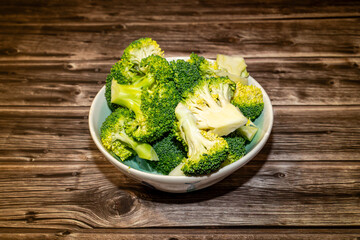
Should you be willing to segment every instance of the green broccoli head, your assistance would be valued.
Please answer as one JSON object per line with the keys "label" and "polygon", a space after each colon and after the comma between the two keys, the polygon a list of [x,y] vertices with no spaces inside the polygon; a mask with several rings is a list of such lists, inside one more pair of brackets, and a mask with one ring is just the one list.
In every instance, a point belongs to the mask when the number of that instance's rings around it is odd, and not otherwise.
{"label": "green broccoli head", "polygon": [[203,57],[201,57],[194,53],[192,53],[188,62],[196,66],[198,69],[202,77],[206,78],[217,77],[218,67],[216,62],[212,63],[212,62],[208,60]]}
{"label": "green broccoli head", "polygon": [[168,83],[169,81],[173,81],[173,72],[168,61],[163,57],[155,55],[151,55],[151,56],[144,58],[141,62],[140,68],[145,75],[153,77],[158,83]]}
{"label": "green broccoli head", "polygon": [[110,74],[107,75],[106,81],[106,85],[105,97],[108,105],[111,110],[113,111],[121,105],[119,105],[111,102],[111,90],[112,82],[114,79],[117,83],[126,85],[135,83],[143,79],[145,74],[139,70],[136,70],[131,62],[125,60],[121,60],[114,64],[110,71]]}
{"label": "green broccoli head", "polygon": [[153,161],[149,162],[151,166],[159,172],[163,174],[167,175],[186,158],[186,153],[183,146],[176,138],[171,132],[169,135],[158,141],[153,145],[155,151],[159,157],[159,161]]}
{"label": "green broccoli head", "polygon": [[143,58],[153,55],[163,56],[163,52],[159,46],[156,41],[155,41],[150,38],[141,38],[139,39],[134,41],[125,49],[123,54],[121,58],[126,60],[139,66]]}
{"label": "green broccoli head", "polygon": [[246,154],[246,148],[245,150],[246,141],[243,137],[234,135],[235,134],[230,134],[231,136],[224,137],[224,138],[227,142],[229,147],[229,153],[226,160],[222,163],[222,167],[230,164],[238,160]]}
{"label": "green broccoli head", "polygon": [[[121,105],[111,102],[111,88],[113,80],[120,84],[127,85],[136,83],[142,80],[146,74],[147,74],[148,70],[145,66],[149,65],[149,62],[156,62],[149,56],[156,56],[162,59],[163,53],[159,46],[156,42],[149,38],[141,38],[131,43],[125,50],[121,60],[116,63],[111,69],[110,73],[106,79],[106,88],[105,95],[109,108],[113,111]],[[156,67],[157,71],[161,71],[162,70]],[[165,74],[160,74],[163,76],[168,76]],[[141,61],[147,59],[143,63]]]}
{"label": "green broccoli head", "polygon": [[188,158],[184,160],[184,164],[182,170],[185,175],[190,175],[192,176],[209,174],[219,169],[223,161],[226,159],[228,151],[228,145],[226,140],[213,133],[204,131],[197,128],[195,118],[191,111],[182,103],[179,103],[175,110],[181,135],[188,147]]}
{"label": "green broccoli head", "polygon": [[152,142],[157,140],[172,128],[175,117],[174,109],[180,100],[180,96],[172,79],[173,74],[169,64],[163,57],[152,55],[142,60],[141,64],[141,68],[144,74],[141,80],[129,85],[119,84],[116,80],[112,79],[111,92],[111,103],[117,104],[125,107],[131,110],[135,113],[135,119],[127,124],[126,132],[138,141],[145,142]]}
{"label": "green broccoli head", "polygon": [[201,77],[200,73],[196,65],[190,63],[183,60],[179,60],[175,61],[172,61],[170,64],[173,70],[174,74],[174,81],[180,93],[181,94],[186,91],[191,90],[193,87]]}
{"label": "green broccoli head", "polygon": [[235,85],[232,81],[225,77],[216,77],[218,78],[201,79],[193,88],[191,92],[190,91],[184,94],[183,104],[193,113],[196,120],[197,127],[200,129],[207,130],[220,136],[224,136],[234,131],[241,126],[246,125],[247,120],[239,110],[239,109],[230,103]]}
{"label": "green broccoli head", "polygon": [[134,114],[126,108],[118,108],[108,116],[102,125],[101,130],[101,140],[103,145],[107,150],[116,155],[119,159],[123,161],[131,157],[136,153],[141,158],[151,160],[158,160],[156,153],[150,144],[138,142],[125,133],[125,126],[126,122],[130,121],[134,118]]}
{"label": "green broccoli head", "polygon": [[244,85],[239,82],[237,83],[236,84],[236,89],[232,100],[232,104],[233,104],[239,108],[240,110],[244,115],[245,116],[251,120],[255,120],[262,112],[264,107],[263,97],[261,89],[255,86],[251,85]]}
{"label": "green broccoli head", "polygon": [[195,65],[198,69],[200,65],[200,64],[207,59],[205,59],[205,58],[194,53],[191,53],[190,55],[190,59],[188,61],[190,64]]}

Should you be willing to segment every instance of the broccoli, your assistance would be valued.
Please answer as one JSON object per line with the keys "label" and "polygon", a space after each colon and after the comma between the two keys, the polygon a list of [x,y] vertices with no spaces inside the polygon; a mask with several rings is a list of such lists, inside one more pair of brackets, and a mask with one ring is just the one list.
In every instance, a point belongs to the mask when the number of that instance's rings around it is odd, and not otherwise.
{"label": "broccoli", "polygon": [[202,77],[207,78],[213,77],[217,77],[218,75],[217,76],[218,67],[216,62],[214,63],[211,62],[206,59],[205,58],[194,53],[192,53],[188,62],[196,66],[197,66],[198,69]]}
{"label": "broccoli", "polygon": [[194,53],[191,53],[190,55],[190,59],[188,61],[189,63],[195,65],[198,69],[199,67],[202,62],[206,60],[205,58]]}
{"label": "broccoli", "polygon": [[245,124],[247,125],[242,126],[234,132],[237,134],[244,137],[246,140],[251,141],[253,141],[252,140],[256,134],[258,130],[258,128],[251,120],[247,120],[249,121]]}
{"label": "broccoli", "polygon": [[174,81],[180,93],[181,94],[186,91],[191,90],[192,88],[201,77],[200,73],[196,65],[190,63],[183,60],[179,60],[175,61],[172,61],[170,64],[173,70],[174,74]]}
{"label": "broccoli", "polygon": [[120,60],[119,62],[115,63],[115,64],[111,69],[111,70],[106,79],[106,85],[105,97],[108,105],[111,110],[113,111],[121,105],[119,105],[111,102],[111,91],[112,81],[115,80],[119,83],[122,84],[132,84],[137,82],[141,80],[145,75],[144,73],[140,71],[135,69],[133,64],[131,62],[124,60]]}
{"label": "broccoli", "polygon": [[133,42],[125,49],[120,61],[117,62],[111,69],[110,73],[106,79],[106,88],[105,97],[107,101],[109,108],[113,111],[120,106],[111,102],[111,90],[112,80],[115,79],[118,83],[123,84],[132,84],[135,82],[139,81],[146,75],[142,72],[145,70],[140,68],[141,60],[151,55],[156,55],[163,56],[163,53],[159,46],[155,41],[150,38],[142,38]]}
{"label": "broccoli", "polygon": [[229,148],[229,153],[226,160],[222,163],[222,167],[230,164],[238,160],[245,155],[246,151],[245,147],[246,143],[246,141],[243,137],[234,135],[235,134],[229,134],[231,135],[223,138],[227,141]]}
{"label": "broccoli", "polygon": [[240,110],[244,115],[246,117],[250,119],[250,120],[254,120],[262,113],[264,106],[263,97],[261,89],[255,86],[251,85],[244,85],[239,82],[236,85],[235,93],[231,102],[240,109]]}
{"label": "broccoli", "polygon": [[157,155],[152,146],[146,143],[137,142],[132,138],[126,134],[124,126],[127,121],[131,121],[134,117],[134,114],[126,108],[118,108],[108,116],[104,122],[101,127],[101,140],[104,147],[123,161],[133,156],[135,151],[140,158],[151,160],[158,160]]}
{"label": "broccoli", "polygon": [[131,110],[135,113],[135,117],[134,121],[128,123],[126,127],[126,132],[136,140],[142,142],[152,142],[158,139],[172,128],[175,117],[174,109],[180,100],[180,96],[173,81],[173,72],[168,62],[165,58],[155,55],[151,55],[141,61],[140,66],[144,74],[142,78],[132,84],[124,84],[112,78],[110,92],[111,90],[111,103],[117,104],[125,107]]}
{"label": "broccoli", "polygon": [[159,46],[156,41],[155,41],[150,38],[141,38],[139,39],[134,41],[125,49],[121,59],[124,59],[134,64],[139,66],[141,64],[141,60],[149,56],[154,55],[162,56],[163,58],[163,52]]}
{"label": "broccoli", "polygon": [[237,56],[231,56],[219,54],[217,56],[216,64],[217,62],[219,68],[229,73],[243,78],[247,78],[249,75],[246,69],[247,66],[245,62],[244,58]]}
{"label": "broccoli", "polygon": [[186,158],[186,153],[182,144],[178,141],[177,140],[174,135],[170,133],[169,135],[155,143],[153,146],[155,151],[159,157],[159,161],[150,161],[149,164],[160,173],[167,175],[177,166],[181,163],[184,158]]}
{"label": "broccoli", "polygon": [[196,66],[199,70],[202,76],[206,78],[215,77],[227,77],[235,83],[240,82],[247,85],[248,81],[247,77],[249,76],[248,71],[247,73],[245,61],[242,57],[235,57],[224,55],[219,54],[215,63],[214,63],[194,53],[192,53],[188,62]]}
{"label": "broccoli", "polygon": [[225,77],[216,77],[218,78],[202,79],[193,87],[192,92],[187,92],[184,96],[184,104],[194,115],[197,125],[199,129],[208,130],[220,136],[225,136],[247,123],[248,119],[245,118],[238,108],[231,104],[230,102],[235,85],[232,81]]}
{"label": "broccoli", "polygon": [[224,70],[220,69],[220,70],[216,72],[217,75],[223,77],[227,77],[231,80],[236,83],[239,82],[245,85],[249,84],[248,83],[248,79],[247,77],[243,77],[232,74]]}
{"label": "broccoli", "polygon": [[188,145],[188,149],[187,158],[182,162],[184,163],[181,169],[185,175],[202,175],[209,174],[219,169],[222,163],[226,159],[228,152],[228,145],[225,139],[213,133],[204,131],[197,128],[195,118],[191,111],[181,102],[176,106],[175,113],[177,118],[181,136]]}

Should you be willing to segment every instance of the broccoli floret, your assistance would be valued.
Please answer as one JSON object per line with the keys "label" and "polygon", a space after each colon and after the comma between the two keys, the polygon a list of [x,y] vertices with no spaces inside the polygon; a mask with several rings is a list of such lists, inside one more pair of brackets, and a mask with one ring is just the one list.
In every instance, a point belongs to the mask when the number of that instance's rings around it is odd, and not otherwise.
{"label": "broccoli floret", "polygon": [[152,55],[143,59],[140,66],[144,74],[141,80],[129,85],[123,84],[113,79],[111,87],[111,102],[125,107],[131,110],[135,113],[135,120],[127,124],[126,132],[135,139],[142,142],[152,142],[158,139],[172,128],[175,117],[174,110],[180,99],[180,95],[176,88],[175,84],[172,80],[173,74],[169,64],[165,58],[156,55]]}
{"label": "broccoli floret", "polygon": [[150,161],[149,164],[160,173],[167,175],[177,166],[181,163],[184,158],[186,158],[186,153],[182,144],[177,140],[173,134],[169,134],[169,135],[155,143],[153,146],[155,151],[159,157],[159,161]]}
{"label": "broccoli floret", "polygon": [[245,117],[249,118],[250,120],[254,120],[262,113],[264,106],[263,97],[261,89],[255,86],[251,85],[244,85],[239,82],[237,83],[236,84],[236,89],[231,103],[238,107]]}
{"label": "broccoli floret", "polygon": [[181,94],[186,91],[191,90],[192,88],[201,77],[200,73],[196,65],[190,63],[183,60],[178,60],[176,61],[172,61],[170,64],[173,70],[174,74],[174,81],[180,93]]}
{"label": "broccoli floret", "polygon": [[246,143],[246,140],[242,137],[233,135],[232,133],[231,136],[224,137],[224,138],[227,142],[229,147],[229,153],[226,160],[222,163],[222,167],[230,164],[238,160],[245,155],[246,151],[245,147]]}
{"label": "broccoli floret", "polygon": [[125,108],[118,108],[107,117],[101,128],[101,140],[104,147],[123,161],[131,157],[136,153],[141,158],[151,160],[158,160],[157,155],[152,146],[146,143],[137,142],[132,138],[126,134],[124,127],[126,122],[130,121],[134,118],[134,114]]}
{"label": "broccoli floret", "polygon": [[199,69],[199,70],[202,76],[206,78],[217,77],[218,67],[216,62],[213,63],[207,60],[205,60],[200,64]]}
{"label": "broccoli floret", "polygon": [[184,105],[193,113],[196,120],[197,127],[204,130],[208,130],[220,136],[225,136],[237,129],[241,126],[246,124],[248,120],[243,115],[238,108],[231,104],[231,99],[235,85],[232,81],[225,77],[216,77],[218,78],[202,79],[193,87],[192,92],[187,92],[184,96]]}
{"label": "broccoli floret", "polygon": [[228,151],[228,145],[225,139],[213,133],[204,131],[197,128],[195,118],[191,111],[181,102],[176,106],[175,112],[182,138],[184,139],[188,146],[187,159],[184,160],[184,164],[181,170],[183,171],[185,175],[202,175],[209,174],[219,169],[223,161],[226,159]]}
{"label": "broccoli floret", "polygon": [[188,61],[189,63],[195,65],[198,69],[199,67],[202,62],[206,60],[205,58],[194,53],[191,53],[190,55],[190,59]]}
{"label": "broccoli floret", "polygon": [[194,53],[192,53],[188,62],[196,66],[198,69],[202,77],[207,78],[213,77],[217,77],[218,67],[216,62],[213,63],[209,61],[203,57],[198,55]]}
{"label": "broccoli floret", "polygon": [[121,58],[126,60],[136,65],[140,65],[141,61],[145,58],[149,56],[154,55],[163,56],[163,52],[159,46],[156,41],[155,41],[150,38],[141,38],[139,39],[134,41],[125,49],[123,54]]}
{"label": "broccoli floret", "polygon": [[124,84],[126,85],[135,83],[143,79],[145,75],[142,71],[136,70],[131,62],[125,60],[121,60],[114,64],[114,65],[111,69],[111,70],[106,79],[106,85],[105,97],[108,105],[111,110],[113,111],[121,105],[119,105],[111,102],[111,91],[112,81],[115,80],[120,84]]}

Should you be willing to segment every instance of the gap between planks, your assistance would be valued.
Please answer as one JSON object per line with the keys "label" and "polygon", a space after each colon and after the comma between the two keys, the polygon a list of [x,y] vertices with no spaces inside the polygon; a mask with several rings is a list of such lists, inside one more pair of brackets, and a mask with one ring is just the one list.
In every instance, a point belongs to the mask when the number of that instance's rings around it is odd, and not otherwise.
{"label": "gap between planks", "polygon": [[[95,59],[82,60],[80,59],[71,59],[65,60],[61,59],[57,60],[23,60],[19,59],[9,60],[4,60],[0,59],[0,67],[7,66],[63,66],[67,64],[78,63],[82,65],[90,64],[91,65],[109,65],[110,68],[115,62],[119,60],[118,58],[112,57],[111,58]],[[274,59],[280,62],[306,60],[310,59],[313,61],[320,61],[324,59],[328,62],[341,62],[352,59],[356,60],[360,59],[360,56],[337,55],[335,56],[274,56],[269,56],[261,57],[253,56],[245,57],[245,61],[258,62],[273,62]],[[170,57],[188,57],[189,53],[185,53],[181,56],[171,53],[170,54],[166,54],[165,58]],[[72,70],[77,70],[76,66],[72,66]],[[207,59],[215,60],[214,56]]]}
{"label": "gap between planks", "polygon": [[[158,21],[148,22],[150,21],[129,22],[121,23],[121,25],[125,27],[130,26],[147,26],[154,25],[152,26],[177,25],[190,25],[188,24],[200,25],[212,23],[216,24],[233,23],[261,22],[264,21],[268,22],[275,21],[282,21],[295,22],[300,21],[325,20],[352,19],[356,19],[360,18],[360,15],[338,15],[336,14],[332,16],[325,15],[323,16],[307,17],[309,16],[300,16],[292,17],[294,16],[284,17],[273,17],[251,18],[241,18],[234,20],[212,20],[200,21],[196,20],[188,21],[169,21],[171,22]],[[24,27],[37,26],[85,26],[89,27],[94,26],[111,26],[115,24],[119,25],[119,21],[108,21],[104,22],[66,22],[50,23],[46,22],[26,23],[12,23],[2,22],[1,26],[19,27],[18,26]]]}

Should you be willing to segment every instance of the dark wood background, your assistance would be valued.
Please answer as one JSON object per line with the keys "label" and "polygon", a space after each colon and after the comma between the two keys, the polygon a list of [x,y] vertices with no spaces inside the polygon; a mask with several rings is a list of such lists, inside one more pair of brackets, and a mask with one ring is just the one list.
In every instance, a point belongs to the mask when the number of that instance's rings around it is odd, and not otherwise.
{"label": "dark wood background", "polygon": [[[0,2],[0,239],[7,239],[279,239],[360,239],[360,1],[355,1],[274,0],[236,1],[97,1],[85,0],[45,1],[6,0]],[[121,55],[123,50],[131,41],[144,36],[152,37],[159,43],[168,56],[188,56],[192,51],[213,59],[217,53],[242,55],[246,58],[249,73],[266,89],[273,103],[275,115],[273,131],[267,144],[255,159],[225,180],[207,189],[187,194],[171,194],[152,190],[124,176],[101,155],[90,138],[87,121],[89,108],[95,95],[102,86],[111,66]]]}

